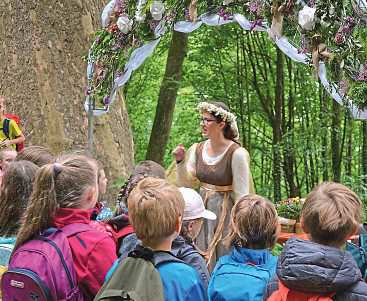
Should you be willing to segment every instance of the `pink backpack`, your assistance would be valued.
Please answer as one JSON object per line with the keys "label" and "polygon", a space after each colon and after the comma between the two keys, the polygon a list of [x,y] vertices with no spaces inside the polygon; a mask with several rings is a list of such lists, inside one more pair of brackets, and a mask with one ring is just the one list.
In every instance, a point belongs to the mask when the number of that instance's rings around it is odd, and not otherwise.
{"label": "pink backpack", "polygon": [[92,229],[86,224],[70,224],[60,229],[52,228],[48,229],[44,233],[20,246],[12,255],[10,261],[8,271],[2,276],[1,286],[3,301],[83,301],[85,300],[84,296],[78,286],[71,250],[67,238],[82,232],[90,231]]}

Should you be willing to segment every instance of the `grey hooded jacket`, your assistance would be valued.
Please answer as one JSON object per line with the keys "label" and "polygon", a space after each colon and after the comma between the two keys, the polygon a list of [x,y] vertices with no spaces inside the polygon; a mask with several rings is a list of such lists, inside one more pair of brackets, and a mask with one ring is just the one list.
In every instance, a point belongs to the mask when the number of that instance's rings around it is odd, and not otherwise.
{"label": "grey hooded jacket", "polygon": [[350,253],[341,250],[336,248],[322,245],[313,242],[292,238],[286,244],[278,260],[277,271],[277,277],[268,283],[264,299],[265,301],[272,293],[278,289],[278,282],[280,279],[285,286],[291,289],[308,293],[323,294],[336,292],[336,294],[332,299],[336,301],[367,301],[367,285],[363,280],[359,269]]}

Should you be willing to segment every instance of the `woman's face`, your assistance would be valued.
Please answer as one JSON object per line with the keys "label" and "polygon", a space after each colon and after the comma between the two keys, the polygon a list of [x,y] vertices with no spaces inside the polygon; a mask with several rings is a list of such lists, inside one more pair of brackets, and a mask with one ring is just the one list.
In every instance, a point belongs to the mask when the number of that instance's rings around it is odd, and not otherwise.
{"label": "woman's face", "polygon": [[199,235],[203,222],[203,218],[199,218],[201,219],[196,219],[192,221],[191,222],[189,228],[190,235],[192,239],[194,239]]}
{"label": "woman's face", "polygon": [[201,125],[202,135],[207,138],[209,138],[214,135],[220,132],[222,132],[222,125],[221,127],[222,122],[218,123],[214,116],[211,114],[207,112],[203,112],[201,115]]}

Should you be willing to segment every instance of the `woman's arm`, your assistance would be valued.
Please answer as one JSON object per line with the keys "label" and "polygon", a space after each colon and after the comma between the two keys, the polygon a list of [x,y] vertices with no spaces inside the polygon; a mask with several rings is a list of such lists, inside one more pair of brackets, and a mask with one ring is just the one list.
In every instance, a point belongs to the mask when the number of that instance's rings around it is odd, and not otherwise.
{"label": "woman's arm", "polygon": [[176,180],[177,186],[188,187],[194,188],[193,187],[197,186],[198,182],[196,176],[196,150],[197,144],[193,144],[188,150],[186,153],[185,158],[184,160],[176,164]]}
{"label": "woman's arm", "polygon": [[237,200],[243,196],[249,194],[251,189],[252,184],[250,166],[250,158],[247,150],[241,147],[235,150],[232,157],[232,165],[233,183],[232,183],[234,195],[235,200]]}

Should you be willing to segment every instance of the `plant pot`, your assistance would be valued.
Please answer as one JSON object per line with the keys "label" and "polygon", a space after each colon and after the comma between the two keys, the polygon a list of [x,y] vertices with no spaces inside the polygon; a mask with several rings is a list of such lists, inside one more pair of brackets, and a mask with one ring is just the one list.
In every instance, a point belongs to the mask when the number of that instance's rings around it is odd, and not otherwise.
{"label": "plant pot", "polygon": [[301,225],[300,221],[299,223],[298,221],[295,225],[295,232],[298,234],[303,234],[305,233],[302,228]]}
{"label": "plant pot", "polygon": [[279,221],[281,226],[281,231],[287,233],[293,233],[295,232],[295,228],[296,220],[289,219],[281,217],[279,217]]}

